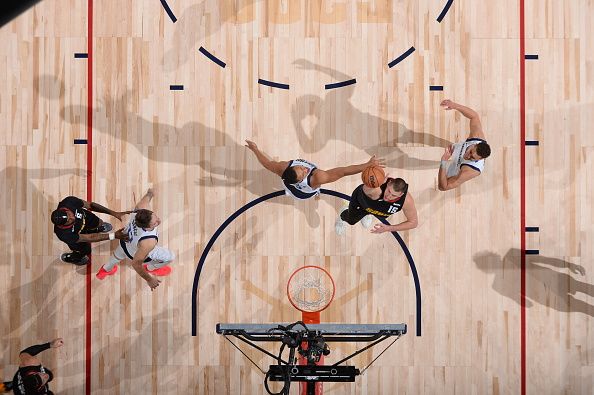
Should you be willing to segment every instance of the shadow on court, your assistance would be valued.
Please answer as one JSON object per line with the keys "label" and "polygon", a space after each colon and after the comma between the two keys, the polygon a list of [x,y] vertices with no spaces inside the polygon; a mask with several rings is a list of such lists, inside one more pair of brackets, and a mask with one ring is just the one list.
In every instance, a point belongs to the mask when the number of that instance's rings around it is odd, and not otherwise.
{"label": "shadow on court", "polygon": [[[536,303],[563,312],[578,312],[594,317],[594,306],[578,298],[594,297],[594,285],[581,281],[574,277],[586,275],[584,267],[561,259],[537,255],[530,255],[526,256],[527,294],[526,306],[531,307]],[[520,249],[510,249],[504,257],[491,252],[483,252],[476,254],[473,258],[476,265],[482,271],[495,274],[492,285],[493,289],[502,295],[520,304]]]}
{"label": "shadow on court", "polygon": [[[437,169],[440,160],[429,160],[411,157],[399,148],[398,144],[422,144],[435,147],[448,147],[452,142],[428,133],[416,132],[397,122],[388,120],[359,110],[350,101],[357,84],[328,91],[324,99],[314,95],[305,95],[298,98],[291,110],[291,114],[301,148],[307,153],[313,153],[321,151],[330,140],[343,140],[350,143],[357,141],[358,137],[370,130],[369,140],[373,141],[379,135],[379,142],[374,145],[359,147],[370,155],[376,154],[381,150],[391,149],[393,153],[389,155],[380,155],[386,158],[386,167],[405,169]],[[353,77],[330,68],[318,65],[304,59],[300,59],[294,62],[298,68],[306,70],[315,70],[331,77],[337,81],[344,81],[352,79]],[[313,130],[306,132],[302,124],[307,117],[315,118]]]}
{"label": "shadow on court", "polygon": [[[241,23],[248,22],[256,16],[254,6],[259,0],[226,1],[214,0],[202,0],[184,9],[174,9],[175,2],[169,2],[173,12],[177,16],[177,21],[174,26],[174,31],[171,48],[164,54],[163,61],[165,71],[170,72],[174,71],[195,57],[204,56],[198,52],[199,47],[207,39],[219,31],[225,23]],[[213,51],[218,48],[210,48],[205,45],[206,50]],[[154,7],[161,7],[156,1]],[[171,23],[166,15],[167,23]],[[226,62],[229,59],[220,59]]]}
{"label": "shadow on court", "polygon": [[[255,198],[283,188],[280,177],[261,167],[254,155],[242,142],[238,142],[223,132],[199,122],[189,122],[180,127],[157,122],[142,117],[129,110],[131,92],[127,92],[117,99],[106,97],[93,109],[97,120],[107,120],[108,128],[97,128],[96,131],[127,143],[148,159],[158,162],[179,163],[190,166],[197,165],[209,175],[205,177],[196,177],[195,184],[206,187],[216,187],[220,186],[241,188],[249,192]],[[313,199],[305,202],[295,200],[289,197],[280,197],[269,202],[284,207],[293,207],[303,213],[310,227],[319,227],[320,219],[316,209],[318,202]],[[62,119],[71,124],[81,125],[85,122],[86,106],[77,105],[62,107],[60,114]],[[64,85],[53,77],[48,75],[39,77],[43,86]],[[216,156],[216,148],[224,148],[226,153],[232,153],[234,156],[216,157],[218,161],[224,159],[220,165],[211,160],[204,159]],[[161,147],[182,148],[182,154],[177,150],[156,150]],[[133,139],[129,130],[134,130],[137,137]],[[209,151],[196,151],[200,147]],[[50,95],[49,99],[57,99]],[[239,203],[235,209],[240,209]]]}

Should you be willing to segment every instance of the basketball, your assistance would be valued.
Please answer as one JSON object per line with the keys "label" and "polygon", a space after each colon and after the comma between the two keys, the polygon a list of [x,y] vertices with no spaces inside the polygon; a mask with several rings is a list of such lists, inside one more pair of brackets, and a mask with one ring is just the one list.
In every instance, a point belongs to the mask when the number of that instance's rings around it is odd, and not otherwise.
{"label": "basketball", "polygon": [[376,166],[368,166],[362,173],[362,180],[365,185],[371,188],[376,188],[383,184],[385,177],[385,173],[382,167]]}

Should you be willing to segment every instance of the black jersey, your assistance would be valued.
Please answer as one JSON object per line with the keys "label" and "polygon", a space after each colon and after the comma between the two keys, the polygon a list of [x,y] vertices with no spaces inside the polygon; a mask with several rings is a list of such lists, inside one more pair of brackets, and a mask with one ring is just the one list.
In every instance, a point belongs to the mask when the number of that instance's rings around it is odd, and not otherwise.
{"label": "black jersey", "polygon": [[[32,366],[20,367],[13,379],[13,393],[16,395],[41,394],[53,394],[49,389],[48,383],[53,380],[53,373],[47,368],[41,365]],[[45,373],[49,375],[49,379],[47,383],[37,390],[37,392],[30,392],[25,384],[28,375],[38,374],[36,373]]]}
{"label": "black jersey", "polygon": [[408,186],[406,188],[402,196],[397,199],[397,200],[390,202],[383,199],[388,182],[391,179],[387,179],[385,183],[380,186],[382,192],[378,200],[373,200],[366,195],[363,190],[363,184],[356,189],[356,193],[358,204],[366,211],[371,214],[382,217],[387,217],[402,210],[405,199],[406,199]]}
{"label": "black jersey", "polygon": [[85,233],[86,230],[94,229],[98,227],[100,222],[98,217],[91,212],[83,208],[84,205],[82,200],[73,196],[69,196],[60,202],[57,209],[65,208],[71,211],[75,217],[75,221],[72,225],[64,226],[54,225],[54,232],[60,240],[68,244],[78,243],[80,233]]}

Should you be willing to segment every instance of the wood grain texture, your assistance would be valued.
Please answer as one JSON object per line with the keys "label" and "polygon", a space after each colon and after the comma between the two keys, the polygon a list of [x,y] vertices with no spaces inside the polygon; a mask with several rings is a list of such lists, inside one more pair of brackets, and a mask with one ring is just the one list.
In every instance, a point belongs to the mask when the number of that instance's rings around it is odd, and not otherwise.
{"label": "wood grain texture", "polygon": [[[456,1],[441,24],[434,21],[446,1],[212,0],[169,0],[178,21],[174,25],[157,1],[95,1],[94,35],[93,178],[94,201],[117,210],[130,210],[150,185],[156,189],[153,208],[162,219],[159,243],[177,253],[172,273],[154,293],[126,263],[115,277],[92,282],[92,392],[98,394],[133,394],[140,388],[150,394],[263,394],[263,375],[213,330],[217,322],[269,322],[298,320],[299,316],[286,299],[285,286],[292,271],[305,264],[319,264],[331,272],[338,288],[334,302],[322,315],[322,321],[358,323],[406,322],[412,330],[353,384],[326,384],[328,394],[516,394],[520,389],[519,162],[519,18],[517,1],[490,2]],[[84,386],[84,272],[58,261],[65,247],[53,236],[49,213],[68,194],[85,197],[86,149],[71,142],[86,135],[86,59],[74,59],[74,53],[86,51],[86,1],[46,0],[0,29],[0,70],[5,70],[0,92],[0,121],[6,130],[0,134],[0,266],[0,333],[0,375],[12,378],[21,348],[60,335],[66,340],[63,349],[43,353],[42,359],[57,375],[52,387],[57,394],[81,394]],[[540,146],[526,148],[527,224],[541,230],[527,235],[527,246],[542,253],[527,260],[527,387],[530,394],[589,394],[594,384],[594,296],[592,223],[594,82],[593,2],[584,0],[526,1],[526,52],[540,57],[527,63],[527,139],[539,140]],[[199,337],[191,338],[191,288],[196,264],[210,236],[240,206],[281,186],[279,178],[263,169],[243,144],[248,137],[274,159],[306,158],[324,169],[367,161],[372,154],[387,158],[387,173],[407,179],[419,212],[419,228],[401,233],[416,261],[423,293],[423,337],[415,337],[415,293],[407,260],[390,235],[371,235],[357,224],[342,239],[334,234],[334,221],[343,202],[331,197],[299,203],[285,196],[252,208],[229,226],[213,247],[200,280]],[[441,110],[438,103],[448,97],[478,110],[493,153],[482,176],[446,194],[437,190],[436,177],[443,146],[466,138],[469,123],[459,114]],[[93,272],[106,262],[115,243],[94,244]],[[360,183],[359,175],[340,180],[329,187],[348,194]],[[228,64],[223,70],[199,52],[200,45]],[[257,85],[258,78],[291,85],[288,91]],[[387,64],[412,46],[417,50],[392,69]],[[353,344],[337,344],[329,360],[355,349]],[[354,78],[355,85],[326,91],[324,85]],[[250,349],[247,353],[264,370],[271,361]],[[380,350],[354,358],[356,366],[366,366]],[[444,85],[444,92],[429,92],[429,85]],[[184,91],[169,91],[173,84],[184,85]]]}

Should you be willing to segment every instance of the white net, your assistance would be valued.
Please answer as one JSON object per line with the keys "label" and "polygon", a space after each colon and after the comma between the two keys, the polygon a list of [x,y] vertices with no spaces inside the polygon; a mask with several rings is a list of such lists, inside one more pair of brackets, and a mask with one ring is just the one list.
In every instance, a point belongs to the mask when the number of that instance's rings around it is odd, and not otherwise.
{"label": "white net", "polygon": [[297,270],[290,278],[287,288],[288,297],[292,304],[298,309],[304,312],[317,312],[326,308],[333,299],[335,288],[332,278],[324,269],[314,266],[307,266]]}

